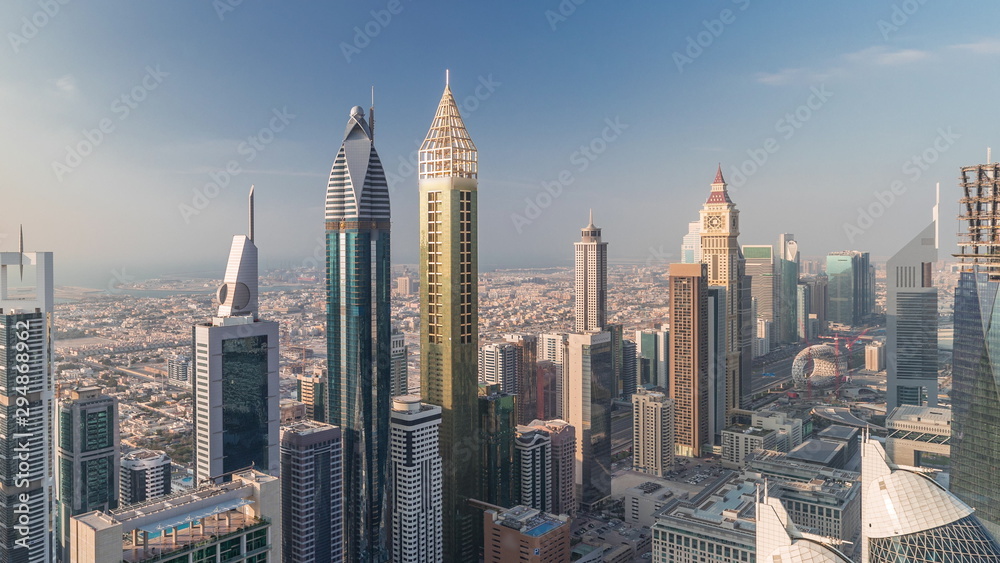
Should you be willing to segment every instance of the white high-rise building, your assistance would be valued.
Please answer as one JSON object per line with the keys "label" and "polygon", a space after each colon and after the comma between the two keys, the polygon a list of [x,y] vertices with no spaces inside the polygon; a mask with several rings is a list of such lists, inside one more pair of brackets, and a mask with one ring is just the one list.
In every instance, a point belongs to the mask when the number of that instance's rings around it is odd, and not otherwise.
{"label": "white high-rise building", "polygon": [[[0,391],[0,397],[11,415],[0,418],[0,433],[7,437],[6,447],[21,459],[16,465],[10,457],[0,470],[0,481],[5,484],[0,493],[0,504],[9,518],[17,515],[17,523],[8,521],[6,531],[0,535],[0,561],[25,561],[31,563],[49,563],[54,559],[53,528],[53,476],[54,472],[52,342],[54,301],[53,256],[51,252],[24,252],[22,236],[17,252],[0,252],[0,341],[5,344],[7,353],[0,357],[0,366],[8,383]],[[34,293],[28,294],[9,292],[8,273],[14,266],[22,278],[25,266],[34,270]]]}
{"label": "white high-rise building", "polygon": [[123,506],[154,499],[171,493],[171,459],[163,451],[143,449],[129,451],[121,460],[121,473],[119,487],[120,504]]}
{"label": "white high-rise building", "polygon": [[664,477],[674,463],[674,401],[663,393],[638,389],[632,397],[633,413],[633,469],[642,472],[660,477]]}
{"label": "white high-rise building", "polygon": [[418,395],[394,397],[390,416],[392,500],[392,561],[399,563],[431,563],[443,561],[442,514],[442,459],[439,453],[439,426],[441,422],[441,407],[423,403]]}
{"label": "white high-rise building", "polygon": [[409,391],[407,364],[408,354],[408,348],[405,342],[405,335],[397,327],[393,327],[393,331],[391,337],[391,378],[392,396],[406,395]]}
{"label": "white high-rise building", "polygon": [[681,248],[681,263],[700,263],[702,259],[701,238],[701,221],[693,221],[688,224],[688,232],[683,238]]}
{"label": "white high-rise building", "polygon": [[186,384],[190,383],[190,371],[191,365],[190,360],[187,356],[179,355],[168,359],[168,376],[170,380]]}
{"label": "white high-rise building", "polygon": [[601,229],[593,224],[593,215],[591,211],[589,224],[583,228],[581,241],[574,243],[575,251],[575,287],[574,296],[575,332],[580,333],[604,329],[607,323],[607,242],[601,241]]}
{"label": "white high-rise building", "polygon": [[492,385],[500,385],[501,393],[518,394],[517,383],[518,360],[519,350],[516,344],[505,342],[499,343],[487,344],[480,348],[479,353],[478,368],[480,381]]}
{"label": "white high-rise building", "polygon": [[200,484],[205,479],[224,480],[227,474],[253,466],[256,470],[275,476],[279,474],[278,322],[258,319],[258,264],[253,225],[253,188],[251,188],[249,234],[234,236],[224,281],[217,294],[219,305],[217,315],[209,322],[195,324],[193,356],[195,360],[194,387],[195,482]]}
{"label": "white high-rise building", "polygon": [[553,491],[552,486],[552,441],[549,431],[543,427],[518,425],[516,430],[515,443],[517,462],[520,473],[520,504],[545,512],[552,512]]}
{"label": "white high-rise building", "polygon": [[538,361],[550,361],[559,364],[563,364],[566,351],[567,339],[567,335],[563,333],[550,333],[548,334],[540,334],[538,337]]}

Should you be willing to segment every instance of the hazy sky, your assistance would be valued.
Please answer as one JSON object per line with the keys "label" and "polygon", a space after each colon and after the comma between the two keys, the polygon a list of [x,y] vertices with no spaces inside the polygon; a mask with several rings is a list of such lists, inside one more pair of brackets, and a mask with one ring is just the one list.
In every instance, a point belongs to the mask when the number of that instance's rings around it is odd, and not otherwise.
{"label": "hazy sky", "polygon": [[[770,244],[781,231],[794,233],[805,256],[854,247],[887,257],[929,221],[935,182],[942,182],[943,255],[953,250],[959,166],[985,163],[987,146],[996,141],[996,68],[1000,60],[997,2],[766,2],[755,0],[643,3],[578,0],[523,2],[456,2],[400,0],[349,2],[8,0],[0,4],[0,22],[7,43],[0,48],[0,250],[14,250],[18,223],[24,223],[27,248],[56,251],[57,283],[102,286],[117,272],[140,276],[177,272],[223,272],[232,234],[245,232],[246,194],[251,183],[257,186],[257,237],[264,266],[298,265],[320,255],[326,180],[352,105],[369,106],[369,87],[376,87],[376,145],[392,181],[393,262],[414,263],[417,255],[417,180],[406,162],[426,133],[441,94],[446,68],[480,155],[480,266],[568,265],[590,206],[609,243],[611,260],[675,262],[682,236],[706,197],[720,161],[741,214],[742,244]],[[859,208],[880,216],[859,220]]]}

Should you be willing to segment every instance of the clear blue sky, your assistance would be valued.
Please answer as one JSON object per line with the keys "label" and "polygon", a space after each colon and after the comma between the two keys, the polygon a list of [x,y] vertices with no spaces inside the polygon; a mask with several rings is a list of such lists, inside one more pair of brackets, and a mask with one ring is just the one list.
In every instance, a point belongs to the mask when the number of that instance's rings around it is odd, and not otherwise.
{"label": "clear blue sky", "polygon": [[[780,232],[793,232],[806,256],[852,247],[887,257],[929,221],[934,182],[942,182],[942,254],[954,249],[958,167],[984,162],[996,129],[995,108],[1000,42],[995,30],[1000,8],[995,2],[764,2],[760,0],[637,3],[588,0],[521,2],[346,2],[17,0],[0,4],[0,112],[0,249],[14,249],[18,223],[24,223],[28,249],[56,251],[60,282],[103,286],[113,270],[140,276],[174,272],[223,271],[231,235],[245,231],[245,197],[251,183],[257,186],[257,237],[264,266],[299,265],[314,255],[322,238],[325,183],[352,105],[369,106],[369,87],[376,86],[376,145],[388,172],[399,176],[392,193],[394,263],[414,263],[417,255],[417,179],[402,164],[426,133],[443,87],[445,68],[480,154],[480,269],[524,265],[566,265],[591,206],[615,260],[674,261],[688,221],[695,220],[719,161],[732,185],[752,153],[768,160],[730,192],[741,210],[742,244],[770,244]],[[870,207],[897,179],[899,192],[888,208],[849,240],[843,225],[858,224],[858,207]],[[240,171],[198,214],[182,213],[182,204],[197,208],[193,190],[201,190],[229,164]],[[559,197],[547,200],[542,183],[566,180]],[[525,200],[546,204],[534,219]],[[916,154],[934,161],[926,164],[908,163]],[[77,159],[67,147],[89,153]]]}

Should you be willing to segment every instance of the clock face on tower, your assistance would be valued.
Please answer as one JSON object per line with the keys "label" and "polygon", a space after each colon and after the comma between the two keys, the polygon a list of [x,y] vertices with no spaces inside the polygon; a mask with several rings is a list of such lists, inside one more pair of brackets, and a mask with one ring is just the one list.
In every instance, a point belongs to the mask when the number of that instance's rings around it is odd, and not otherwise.
{"label": "clock face on tower", "polygon": [[705,225],[708,230],[717,230],[721,228],[723,221],[720,216],[708,216],[705,221]]}

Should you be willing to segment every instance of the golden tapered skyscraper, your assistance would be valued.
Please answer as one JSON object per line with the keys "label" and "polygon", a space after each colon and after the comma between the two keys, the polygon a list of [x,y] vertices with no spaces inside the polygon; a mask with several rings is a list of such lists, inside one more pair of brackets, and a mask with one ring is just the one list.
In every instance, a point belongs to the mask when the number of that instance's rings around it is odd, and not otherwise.
{"label": "golden tapered skyscraper", "polygon": [[441,407],[440,446],[444,469],[443,504],[444,559],[453,562],[477,561],[482,528],[480,511],[469,507],[466,499],[479,497],[479,456],[477,407],[478,374],[477,150],[465,127],[450,88],[447,83],[432,124],[419,152],[421,359],[421,394],[424,401]]}

